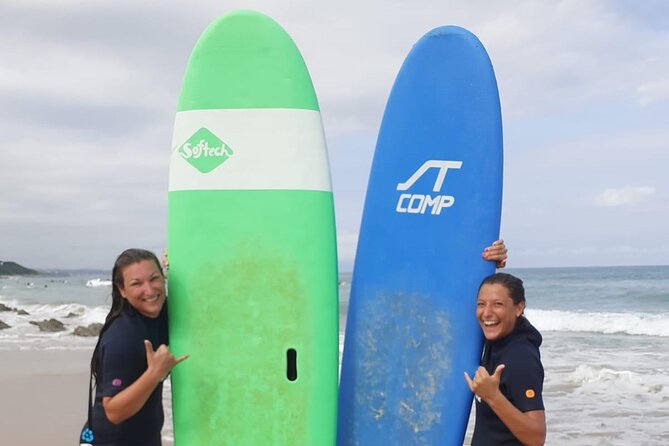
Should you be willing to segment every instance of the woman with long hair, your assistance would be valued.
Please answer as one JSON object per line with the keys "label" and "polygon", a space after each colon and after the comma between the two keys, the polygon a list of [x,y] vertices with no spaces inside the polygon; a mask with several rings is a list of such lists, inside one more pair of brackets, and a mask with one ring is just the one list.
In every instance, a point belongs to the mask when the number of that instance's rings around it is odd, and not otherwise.
{"label": "woman with long hair", "polygon": [[167,347],[168,337],[165,278],[158,259],[152,252],[140,249],[127,249],[117,259],[112,270],[112,305],[99,336],[91,361],[91,374],[95,381],[95,394],[87,425],[82,432],[82,442],[103,446],[128,446],[132,445],[161,446],[161,431],[164,420],[162,401],[162,383],[174,366],[186,359],[187,355],[175,358]]}

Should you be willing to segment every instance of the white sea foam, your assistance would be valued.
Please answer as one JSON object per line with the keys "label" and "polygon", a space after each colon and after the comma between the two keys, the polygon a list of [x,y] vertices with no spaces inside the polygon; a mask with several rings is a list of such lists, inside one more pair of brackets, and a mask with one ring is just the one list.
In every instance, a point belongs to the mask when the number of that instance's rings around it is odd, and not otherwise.
{"label": "white sea foam", "polygon": [[[1,302],[10,307],[26,311],[28,315],[23,315],[13,311],[0,312],[0,319],[12,328],[0,330],[0,348],[36,349],[71,349],[90,348],[91,344],[95,342],[95,337],[84,337],[74,336],[73,332],[76,327],[89,325],[93,323],[102,323],[109,310],[106,306],[89,307],[81,304],[21,304],[15,301],[3,299]],[[37,322],[54,318],[66,326],[64,331],[52,333],[40,331],[38,327],[30,322]]]}
{"label": "white sea foam", "polygon": [[98,278],[93,278],[95,279],[91,279],[86,282],[86,287],[92,288],[99,287],[111,287],[112,285],[112,281]]}
{"label": "white sea foam", "polygon": [[587,388],[598,389],[609,391],[614,388],[617,394],[625,393],[636,395],[649,394],[665,398],[669,397],[669,388],[667,388],[667,374],[669,371],[665,369],[658,369],[651,371],[646,370],[643,374],[637,371],[623,370],[616,370],[610,367],[581,364],[567,377],[567,381]]}
{"label": "white sea foam", "polygon": [[554,310],[540,310],[535,309],[526,311],[528,319],[541,331],[587,332],[609,334],[620,333],[632,335],[640,335],[669,337],[669,325],[667,321],[669,314],[663,313],[656,314],[638,313],[573,312]]}

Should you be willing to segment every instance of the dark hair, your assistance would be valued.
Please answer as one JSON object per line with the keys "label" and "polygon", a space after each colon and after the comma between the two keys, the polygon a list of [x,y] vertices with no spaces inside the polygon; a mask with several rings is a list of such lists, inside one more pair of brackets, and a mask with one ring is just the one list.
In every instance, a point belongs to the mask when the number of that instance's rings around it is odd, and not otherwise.
{"label": "dark hair", "polygon": [[486,284],[490,285],[497,284],[501,285],[507,289],[511,298],[515,305],[526,302],[525,295],[525,291],[522,280],[508,273],[495,273],[485,278],[480,285],[479,290]]}
{"label": "dark hair", "polygon": [[120,254],[116,260],[112,272],[112,304],[109,312],[106,317],[105,322],[100,332],[98,339],[91,361],[91,372],[95,379],[97,384],[100,372],[100,365],[99,354],[100,342],[104,333],[129,305],[128,301],[122,296],[120,290],[124,284],[123,272],[126,267],[144,260],[149,260],[155,262],[162,276],[163,273],[161,266],[159,261],[155,254],[147,250],[139,249],[127,249]]}

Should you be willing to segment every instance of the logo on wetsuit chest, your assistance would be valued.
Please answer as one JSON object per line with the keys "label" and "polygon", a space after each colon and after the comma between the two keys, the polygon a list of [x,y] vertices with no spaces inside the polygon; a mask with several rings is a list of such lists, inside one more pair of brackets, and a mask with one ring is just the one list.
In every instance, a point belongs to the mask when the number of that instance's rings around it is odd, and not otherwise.
{"label": "logo on wetsuit chest", "polygon": [[112,386],[115,387],[121,387],[122,385],[122,380],[117,378],[112,380]]}
{"label": "logo on wetsuit chest", "polygon": [[532,389],[527,389],[525,393],[525,396],[530,399],[534,398],[535,396],[535,391]]}

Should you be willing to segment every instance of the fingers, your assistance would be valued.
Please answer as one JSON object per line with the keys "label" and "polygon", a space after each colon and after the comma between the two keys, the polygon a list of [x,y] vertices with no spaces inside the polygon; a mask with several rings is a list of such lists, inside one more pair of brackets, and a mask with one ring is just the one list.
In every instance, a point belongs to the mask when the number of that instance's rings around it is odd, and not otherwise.
{"label": "fingers", "polygon": [[507,249],[502,239],[496,241],[490,246],[485,248],[481,256],[486,260],[491,261],[495,261],[497,268],[502,268],[506,266],[507,254]]}
{"label": "fingers", "polygon": [[479,367],[476,372],[474,378],[474,382],[478,384],[479,384],[489,378],[490,376],[486,369],[484,367],[480,366]]}
{"label": "fingers", "polygon": [[170,369],[176,365],[182,362],[187,359],[190,355],[183,355],[177,358],[169,351],[169,347],[163,344],[156,350],[156,355],[160,354],[163,358],[164,357],[167,362],[170,366]]}
{"label": "fingers", "polygon": [[507,248],[503,245],[499,245],[501,246],[493,246],[485,248],[484,253],[485,254],[490,257],[493,256],[502,257],[506,257],[507,252]]}
{"label": "fingers", "polygon": [[492,376],[488,372],[484,367],[480,366],[477,370],[473,378],[471,380],[465,371],[465,378],[470,389],[476,396],[482,400],[487,401],[495,396],[499,391],[500,376],[505,365],[499,365],[496,369]]}
{"label": "fingers", "polygon": [[485,368],[481,366],[479,366],[473,378],[473,379],[468,377],[470,376],[465,372],[466,378],[469,384],[470,383],[475,387],[480,383],[487,378],[491,377],[490,376]]}
{"label": "fingers", "polygon": [[501,244],[502,245],[494,245],[486,247],[483,252],[483,255],[493,256],[502,256],[506,255],[507,251],[507,249],[505,245]]}
{"label": "fingers", "polygon": [[472,392],[474,391],[473,386],[473,382],[471,378],[469,376],[467,372],[464,372],[464,377],[466,382],[468,386]]}
{"label": "fingers", "polygon": [[189,355],[183,355],[179,357],[175,357],[169,350],[168,346],[162,343],[154,352],[151,342],[147,340],[144,340],[147,357],[147,362],[150,364],[155,362],[156,366],[160,364],[160,367],[167,368],[168,371],[176,365],[188,359]]}
{"label": "fingers", "polygon": [[168,249],[164,249],[162,257],[161,262],[164,274],[164,277],[167,278],[167,276],[169,269],[169,262],[167,250]]}
{"label": "fingers", "polygon": [[184,355],[177,358],[176,357],[175,364],[175,365],[180,363],[189,358],[189,355]]}

